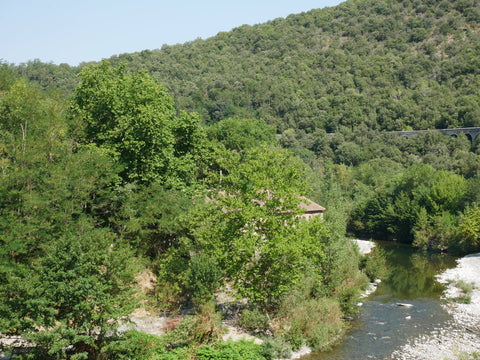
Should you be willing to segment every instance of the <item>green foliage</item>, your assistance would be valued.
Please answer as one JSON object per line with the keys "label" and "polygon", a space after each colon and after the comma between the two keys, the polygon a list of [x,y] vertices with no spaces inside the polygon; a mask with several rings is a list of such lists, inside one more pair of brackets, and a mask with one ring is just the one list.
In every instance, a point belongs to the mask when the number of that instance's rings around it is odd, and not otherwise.
{"label": "green foliage", "polygon": [[464,250],[469,251],[474,251],[478,249],[480,245],[480,208],[477,204],[471,207],[466,209],[460,218],[459,223],[459,227],[460,245]]}
{"label": "green foliage", "polygon": [[363,256],[360,266],[372,283],[377,279],[382,279],[386,278],[388,274],[386,264],[386,256],[384,251],[378,247],[374,247],[370,253]]}
{"label": "green foliage", "polygon": [[11,85],[14,83],[17,76],[14,72],[14,70],[12,66],[10,66],[2,61],[0,61],[0,91],[8,91]]}
{"label": "green foliage", "polygon": [[462,293],[462,295],[458,298],[455,300],[458,302],[469,304],[471,301],[471,294],[473,290],[476,287],[471,283],[467,283],[463,281],[458,281],[456,284],[457,287],[461,289]]}
{"label": "green foliage", "polygon": [[129,249],[116,241],[114,235],[103,229],[95,229],[86,220],[78,222],[76,231],[68,232],[48,247],[46,254],[30,270],[18,275],[11,275],[2,290],[2,304],[0,308],[1,328],[2,333],[13,334],[20,334],[36,344],[33,353],[39,358],[64,355],[67,347],[72,346],[72,353],[85,354],[95,359],[108,341],[108,332],[115,331],[121,319],[133,310],[134,299],[130,288],[133,278],[134,270]]}
{"label": "green foliage", "polygon": [[102,349],[102,355],[109,360],[125,360],[129,359],[144,360],[149,360],[160,354],[166,353],[164,341],[162,339],[155,335],[146,334],[135,330],[129,330],[119,336]]}
{"label": "green foliage", "polygon": [[0,200],[2,207],[0,222],[5,230],[5,234],[0,239],[2,246],[0,253],[4,258],[17,263],[25,263],[36,256],[44,253],[46,245],[50,243],[52,238],[61,236],[67,229],[74,227],[79,218],[84,215],[91,217],[93,223],[99,226],[109,223],[109,216],[113,210],[111,206],[114,196],[112,192],[118,179],[115,172],[117,169],[109,157],[105,156],[95,149],[86,148],[74,154],[69,151],[55,153],[63,156],[55,162],[50,162],[47,157],[37,163],[31,164],[12,164],[11,169],[4,175],[1,183],[2,193]]}
{"label": "green foliage", "polygon": [[237,342],[219,342],[212,344],[196,345],[174,349],[168,347],[166,341],[171,335],[166,335],[161,338],[154,335],[150,335],[131,330],[119,336],[117,340],[109,344],[104,350],[102,354],[106,358],[113,360],[135,359],[136,360],[180,360],[194,357],[198,359],[253,360],[270,359],[263,356],[263,346],[257,345],[252,342],[241,340]]}
{"label": "green foliage", "polygon": [[273,127],[268,125],[263,121],[258,119],[233,117],[225,119],[207,128],[210,137],[221,143],[223,143],[227,149],[238,151],[256,147],[265,144],[273,144],[275,141],[275,131]]}
{"label": "green foliage", "polygon": [[358,272],[359,261],[350,240],[338,241],[329,245],[329,255],[324,266],[323,276],[319,278],[314,269],[306,269],[304,277],[290,292],[283,297],[278,310],[277,319],[281,327],[280,333],[293,349],[297,349],[305,344],[319,350],[328,348],[338,341],[344,328],[343,317],[352,315],[357,310],[355,305],[358,301],[360,294],[360,290],[367,282],[366,276]]}
{"label": "green foliage", "polygon": [[276,359],[291,358],[291,348],[288,343],[286,343],[283,337],[279,336],[272,336],[274,337],[269,337],[265,339],[261,346],[260,350],[265,359],[270,360]]}
{"label": "green foliage", "polygon": [[126,181],[136,181],[147,184],[156,181],[176,187],[193,181],[203,148],[204,135],[199,127],[199,119],[193,115],[183,114],[177,118],[173,100],[167,94],[165,89],[145,72],[127,74],[124,66],[112,68],[107,60],[98,65],[92,65],[83,69],[80,74],[81,81],[75,92],[72,108],[73,121],[80,121],[84,126],[77,135],[81,143],[92,143],[106,150],[125,167],[121,174]]}
{"label": "green foliage", "polygon": [[464,280],[454,281],[454,286],[458,288],[460,290],[460,294],[453,298],[449,298],[448,300],[452,300],[458,303],[465,304],[470,304],[471,302],[471,295],[474,288],[475,290],[475,285],[472,283],[466,283]]}
{"label": "green foliage", "polygon": [[428,217],[428,216],[422,207],[421,211],[418,217],[413,232],[414,238],[413,245],[424,250],[436,250],[445,251],[450,248],[456,246],[457,238],[457,217],[448,212],[443,212],[435,217]]}
{"label": "green foliage", "polygon": [[49,93],[56,93],[60,92],[68,97],[72,93],[74,89],[78,84],[78,80],[77,75],[81,67],[85,65],[83,62],[80,67],[72,67],[64,63],[57,65],[50,63],[43,63],[38,59],[34,59],[16,66],[11,66],[9,67],[22,77],[30,81],[38,84],[40,88]]}
{"label": "green foliage", "polygon": [[153,259],[163,254],[178,242],[177,235],[183,231],[181,225],[178,220],[180,216],[187,212],[193,206],[191,197],[184,191],[180,191],[172,189],[165,189],[165,187],[157,183],[153,183],[148,186],[136,186],[128,184],[117,189],[119,202],[115,221],[121,224],[121,233],[130,243],[136,249],[138,254],[146,255]]}
{"label": "green foliage", "polygon": [[268,317],[257,308],[250,309],[245,309],[238,320],[238,325],[243,328],[249,331],[260,331],[264,332],[268,330],[270,326]]}
{"label": "green foliage", "polygon": [[187,287],[196,304],[201,304],[214,299],[212,295],[220,285],[220,280],[222,273],[215,258],[212,258],[207,255],[202,253],[198,254],[195,254],[190,258],[188,283]]}
{"label": "green foliage", "polygon": [[173,247],[167,252],[159,257],[156,264],[158,280],[156,285],[155,292],[157,303],[161,310],[172,311],[178,310],[185,300],[187,294],[189,271],[189,265],[190,253],[187,244],[181,242],[177,247]]}
{"label": "green foliage", "polygon": [[199,313],[196,315],[186,315],[177,327],[165,335],[165,340],[168,345],[168,347],[173,348],[180,346],[186,346],[196,344],[214,343],[218,341],[220,334],[221,318],[221,314],[215,312],[215,305],[213,302],[209,302],[200,306]]}
{"label": "green foliage", "polygon": [[248,341],[243,340],[236,342],[230,341],[226,343],[219,343],[214,346],[210,345],[206,345],[201,347],[196,351],[195,356],[200,360],[212,360],[216,359],[235,360],[263,360],[268,358],[264,357],[260,346]]}
{"label": "green foliage", "polygon": [[301,339],[305,340],[307,344],[317,351],[324,350],[332,346],[338,338],[344,327],[342,319],[343,315],[339,303],[334,299],[330,299],[321,297],[317,298],[299,298],[294,295],[286,298],[282,305],[281,311],[286,340],[290,341],[293,348],[299,348],[302,343]]}
{"label": "green foliage", "polygon": [[[210,196],[212,200],[207,206],[199,207],[188,219],[190,231],[186,244],[216,259],[226,278],[233,280],[240,294],[255,302],[266,304],[272,303],[296,281],[301,275],[303,265],[308,257],[321,259],[323,250],[316,246],[318,235],[328,236],[327,231],[322,224],[311,225],[301,224],[296,216],[300,211],[298,205],[300,200],[299,195],[305,187],[303,165],[288,152],[273,148],[262,147],[247,150],[242,153],[239,163],[226,162],[223,172],[224,176],[215,184],[215,178],[210,179],[215,187]],[[289,264],[288,270],[284,264]]]}
{"label": "green foliage", "polygon": [[452,214],[460,210],[468,189],[467,181],[461,176],[445,171],[435,171],[430,165],[420,164],[411,166],[403,173],[392,179],[376,192],[371,198],[354,210],[353,215],[353,221],[358,221],[363,231],[372,235],[397,238],[403,242],[413,242],[420,247],[445,250],[454,239],[455,225],[455,218]]}

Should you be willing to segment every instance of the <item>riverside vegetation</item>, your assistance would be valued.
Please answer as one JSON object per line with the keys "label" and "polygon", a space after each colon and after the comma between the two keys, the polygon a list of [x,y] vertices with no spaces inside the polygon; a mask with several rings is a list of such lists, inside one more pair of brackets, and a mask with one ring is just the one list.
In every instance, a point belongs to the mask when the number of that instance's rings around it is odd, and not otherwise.
{"label": "riverside vegetation", "polygon": [[[42,359],[58,358],[85,359],[271,358],[282,356],[304,344],[321,351],[339,339],[367,281],[382,272],[381,260],[363,259],[345,237],[345,233],[399,240],[430,251],[477,252],[480,246],[480,146],[463,135],[453,139],[436,132],[434,128],[480,126],[479,87],[479,37],[480,6],[477,1],[377,1],[348,1],[334,8],[316,10],[254,26],[244,26],[208,39],[139,53],[114,56],[110,60],[74,67],[33,62],[17,65],[0,64],[0,332],[7,336],[21,335],[30,349],[15,356]],[[158,310],[173,313],[189,305],[195,310],[161,338],[131,331],[118,334],[116,330],[138,304],[135,276],[147,267],[158,276],[155,288],[147,299]],[[214,295],[228,284],[236,297],[246,299],[237,325],[266,337],[264,344],[220,342],[221,318],[228,313],[214,306]],[[324,220],[302,221],[298,216],[301,194],[327,207]],[[411,139],[399,138],[386,130],[433,129]]]}
{"label": "riverside vegetation", "polygon": [[[81,81],[69,103],[38,90],[3,67],[2,114],[1,278],[0,327],[3,334],[9,336],[20,335],[31,349],[20,356],[26,358],[118,359],[125,358],[211,358],[225,352],[231,358],[270,358],[306,342],[320,350],[344,329],[342,317],[353,312],[354,302],[366,280],[359,267],[359,255],[345,238],[345,217],[338,214],[327,220],[302,221],[299,217],[299,195],[307,194],[310,169],[289,151],[275,145],[272,131],[257,136],[237,131],[241,140],[234,150],[222,143],[212,141],[196,114],[176,111],[172,100],[161,85],[144,72],[128,74],[123,67],[113,68],[106,62],[85,68],[80,75]],[[188,316],[161,340],[133,332],[118,333],[116,329],[136,307],[135,277],[145,266],[153,269],[159,279],[149,301],[163,311],[173,311],[191,303],[196,313]],[[250,305],[238,322],[248,329],[275,331],[276,337],[262,344],[219,344],[221,314],[212,303],[214,293],[227,283]],[[260,327],[257,315],[249,318],[248,313],[262,315],[265,320]],[[305,321],[312,312],[317,316],[315,321]],[[141,352],[138,344],[146,344]]]}

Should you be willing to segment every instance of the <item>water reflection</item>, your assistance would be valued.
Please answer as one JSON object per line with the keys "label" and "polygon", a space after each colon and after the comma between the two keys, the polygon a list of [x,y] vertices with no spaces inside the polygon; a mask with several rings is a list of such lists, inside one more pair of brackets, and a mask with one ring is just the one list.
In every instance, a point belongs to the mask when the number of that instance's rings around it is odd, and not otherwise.
{"label": "water reflection", "polygon": [[386,255],[389,272],[388,277],[380,284],[375,295],[380,295],[387,294],[393,297],[408,300],[416,299],[420,297],[438,299],[444,290],[444,286],[436,281],[435,275],[446,269],[455,266],[455,258],[442,254],[428,254],[416,251],[407,245],[384,242],[377,242],[377,246],[381,246],[384,250]]}
{"label": "water reflection", "polygon": [[[365,301],[362,310],[357,319],[353,324],[352,329],[341,344],[329,352],[311,355],[302,359],[306,360],[335,359],[387,359],[394,349],[408,342],[409,338],[415,337],[440,327],[450,320],[450,316],[442,309],[440,297],[444,289],[443,285],[435,281],[435,275],[448,268],[455,266],[455,258],[439,254],[428,254],[417,252],[409,246],[386,242],[377,242],[377,246],[382,247],[386,253],[389,275],[378,287],[377,291]],[[396,303],[409,303],[414,307],[401,307]]]}

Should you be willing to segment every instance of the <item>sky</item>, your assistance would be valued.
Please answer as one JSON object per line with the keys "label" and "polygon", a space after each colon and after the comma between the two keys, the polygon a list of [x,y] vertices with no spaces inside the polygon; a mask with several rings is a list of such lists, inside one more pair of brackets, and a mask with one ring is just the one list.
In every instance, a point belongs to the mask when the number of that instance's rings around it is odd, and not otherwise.
{"label": "sky", "polygon": [[244,24],[252,25],[266,22],[277,18],[308,11],[312,9],[335,6],[344,0],[243,0],[239,1],[217,0],[205,0],[201,1],[189,0],[128,0],[0,0],[0,62],[15,64],[24,63],[35,59],[56,64],[66,63],[75,66],[82,62],[96,61],[116,55],[135,52],[147,49],[159,49],[165,44],[180,44],[200,38],[205,39],[213,36],[222,31],[228,31]]}

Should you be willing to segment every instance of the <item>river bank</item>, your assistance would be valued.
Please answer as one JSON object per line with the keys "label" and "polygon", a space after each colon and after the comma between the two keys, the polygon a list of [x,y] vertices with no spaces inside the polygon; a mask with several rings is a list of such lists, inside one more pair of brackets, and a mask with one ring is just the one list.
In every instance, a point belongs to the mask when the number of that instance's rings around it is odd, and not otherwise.
{"label": "river bank", "polygon": [[[458,260],[455,268],[448,270],[437,276],[438,281],[448,285],[442,298],[446,301],[444,307],[452,316],[451,324],[412,340],[392,354],[392,359],[404,360],[419,359],[425,360],[436,359],[474,359],[466,354],[480,353],[480,253],[467,256]],[[465,288],[469,288],[469,294],[464,293]]]}
{"label": "river bank", "polygon": [[356,239],[352,239],[353,242],[357,244],[359,251],[361,255],[365,255],[371,252],[374,247],[375,247],[375,243],[372,241]]}
{"label": "river bank", "polygon": [[[130,317],[131,323],[124,324],[118,329],[121,332],[132,329],[151,335],[161,336],[176,326],[181,320],[183,316],[172,317],[159,315],[146,310],[146,308],[142,307],[133,312]],[[223,341],[232,341],[247,340],[260,345],[263,341],[257,337],[251,335],[237,326],[233,320],[223,320],[222,327],[224,332],[221,337]],[[137,281],[142,292],[153,292],[157,279],[151,271],[147,270],[137,276]],[[375,243],[371,241],[355,239],[351,241],[357,244],[360,254],[364,255],[368,253],[375,247]],[[291,357],[283,360],[289,360],[298,359],[311,353],[312,351],[309,347],[303,346],[297,351],[292,352]],[[215,296],[217,303],[227,304],[235,299],[227,293],[220,293]],[[377,283],[372,283],[366,291],[363,297],[365,297],[376,289]],[[3,340],[5,345],[10,345],[9,341],[14,339],[6,338],[0,338],[0,344]],[[0,350],[0,360],[4,359],[4,355]]]}

